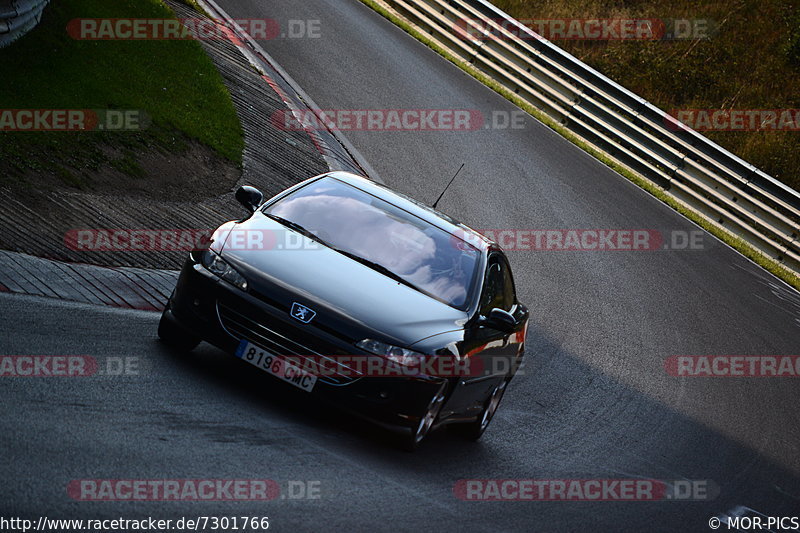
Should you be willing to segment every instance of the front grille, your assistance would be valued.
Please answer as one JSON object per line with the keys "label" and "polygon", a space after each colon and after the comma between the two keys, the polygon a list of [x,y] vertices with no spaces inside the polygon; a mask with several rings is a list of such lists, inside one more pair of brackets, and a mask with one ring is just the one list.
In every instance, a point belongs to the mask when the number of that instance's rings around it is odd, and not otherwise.
{"label": "front grille", "polygon": [[[331,355],[351,355],[339,348],[328,344],[318,339],[309,339],[307,332],[273,318],[260,319],[269,316],[259,312],[254,319],[218,302],[217,307],[221,324],[227,332],[237,339],[244,339],[275,355],[286,355],[300,357],[306,360],[312,369],[314,364],[313,360],[309,360],[307,356],[314,356],[327,359],[342,370],[344,374],[335,373],[331,375],[327,373],[318,377],[320,381],[335,385],[345,385],[357,379],[355,371],[329,357]],[[303,344],[299,341],[304,338]],[[268,328],[265,323],[269,324]]]}

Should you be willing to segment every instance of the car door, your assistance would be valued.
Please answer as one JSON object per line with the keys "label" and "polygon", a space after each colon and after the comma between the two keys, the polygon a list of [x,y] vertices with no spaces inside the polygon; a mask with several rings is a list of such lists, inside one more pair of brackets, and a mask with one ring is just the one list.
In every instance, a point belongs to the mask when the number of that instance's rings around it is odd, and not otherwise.
{"label": "car door", "polygon": [[[465,328],[464,339],[461,346],[461,354],[469,359],[469,375],[459,379],[447,408],[457,413],[473,414],[482,410],[484,402],[495,386],[511,372],[524,338],[524,329],[528,311],[517,303],[513,281],[509,266],[504,256],[496,251],[489,256],[477,313]],[[513,314],[518,321],[518,326],[513,332],[504,332],[488,325],[483,320],[495,308],[500,308]]]}

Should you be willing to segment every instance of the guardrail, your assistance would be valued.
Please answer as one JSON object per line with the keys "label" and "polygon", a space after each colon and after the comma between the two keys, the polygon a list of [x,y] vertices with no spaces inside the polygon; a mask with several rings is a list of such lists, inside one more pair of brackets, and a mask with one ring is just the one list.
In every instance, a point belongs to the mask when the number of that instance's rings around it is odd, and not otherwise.
{"label": "guardrail", "polygon": [[0,0],[0,48],[8,45],[29,31],[39,23],[43,9],[50,0]]}
{"label": "guardrail", "polygon": [[[444,49],[464,60],[614,159],[653,182],[716,225],[729,231],[796,273],[800,273],[800,194],[696,132],[678,123],[669,115],[554,45],[485,0],[383,0]],[[468,36],[491,33],[490,37],[479,39]]]}

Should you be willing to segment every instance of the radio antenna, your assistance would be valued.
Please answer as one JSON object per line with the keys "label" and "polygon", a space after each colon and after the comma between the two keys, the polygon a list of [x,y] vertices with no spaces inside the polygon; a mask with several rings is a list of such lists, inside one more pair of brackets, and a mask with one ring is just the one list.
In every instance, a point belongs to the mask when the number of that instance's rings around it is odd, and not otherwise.
{"label": "radio antenna", "polygon": [[453,182],[465,165],[465,163],[462,163],[462,164],[454,175],[449,182],[432,206],[433,209],[435,209],[441,199],[449,187]]}

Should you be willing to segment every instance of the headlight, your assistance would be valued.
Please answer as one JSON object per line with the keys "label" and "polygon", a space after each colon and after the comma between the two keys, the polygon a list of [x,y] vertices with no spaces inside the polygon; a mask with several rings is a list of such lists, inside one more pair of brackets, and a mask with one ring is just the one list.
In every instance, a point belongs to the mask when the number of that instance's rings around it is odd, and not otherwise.
{"label": "headlight", "polygon": [[216,253],[210,250],[204,250],[201,255],[201,262],[204,267],[214,274],[242,290],[247,291],[247,282],[244,277],[240,274]]}
{"label": "headlight", "polygon": [[365,339],[356,343],[356,346],[366,351],[383,356],[399,364],[406,366],[414,366],[420,364],[425,355],[415,351],[381,342],[373,339]]}

